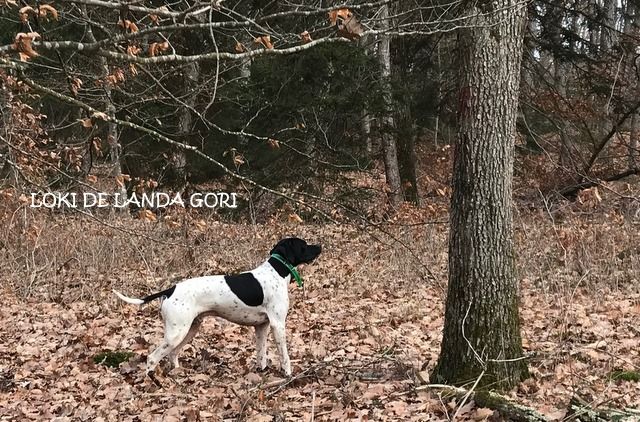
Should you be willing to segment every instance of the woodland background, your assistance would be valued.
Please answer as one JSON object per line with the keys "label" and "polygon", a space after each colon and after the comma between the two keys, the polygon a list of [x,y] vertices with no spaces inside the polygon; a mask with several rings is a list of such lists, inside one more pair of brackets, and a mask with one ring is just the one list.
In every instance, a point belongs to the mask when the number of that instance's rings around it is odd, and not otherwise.
{"label": "woodland background", "polygon": [[[466,2],[403,1],[334,4],[329,2],[108,2],[100,0],[60,0],[54,3],[0,0],[0,232],[0,280],[4,297],[0,335],[0,415],[3,419],[118,420],[435,420],[500,418],[498,412],[426,387],[440,347],[447,276],[448,215],[456,119],[465,95],[459,88],[458,30],[467,24]],[[545,2],[516,3],[527,10],[521,75],[514,173],[514,216],[523,341],[532,377],[507,395],[555,421],[568,417],[569,404],[579,399],[593,407],[637,408],[640,358],[639,201],[640,72],[637,52],[640,2],[587,0]],[[283,384],[276,373],[252,373],[252,331],[210,320],[185,353],[185,368],[166,375],[162,390],[141,375],[143,357],[162,335],[156,306],[136,310],[115,302],[110,288],[141,295],[191,275],[244,271],[258,264],[278,238],[293,234],[324,245],[320,261],[303,269],[306,291],[292,289],[288,333],[295,378]],[[187,193],[220,190],[240,193],[240,209],[43,210],[28,207],[29,192],[150,192],[155,190]],[[102,351],[133,351],[133,357],[118,367],[105,366]]]}

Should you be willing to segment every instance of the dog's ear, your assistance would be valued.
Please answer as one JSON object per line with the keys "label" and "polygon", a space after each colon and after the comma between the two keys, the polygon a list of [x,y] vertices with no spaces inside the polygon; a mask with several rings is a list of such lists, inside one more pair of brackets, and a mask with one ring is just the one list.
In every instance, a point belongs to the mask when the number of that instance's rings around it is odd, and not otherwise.
{"label": "dog's ear", "polygon": [[301,239],[297,238],[288,238],[282,240],[272,249],[271,254],[277,253],[287,260],[291,264],[295,266],[305,261],[304,257],[305,253],[305,249],[307,245],[305,241]]}
{"label": "dog's ear", "polygon": [[275,245],[269,254],[277,254],[281,256],[286,260],[294,265],[295,257],[293,254],[292,239],[288,238],[282,240]]}

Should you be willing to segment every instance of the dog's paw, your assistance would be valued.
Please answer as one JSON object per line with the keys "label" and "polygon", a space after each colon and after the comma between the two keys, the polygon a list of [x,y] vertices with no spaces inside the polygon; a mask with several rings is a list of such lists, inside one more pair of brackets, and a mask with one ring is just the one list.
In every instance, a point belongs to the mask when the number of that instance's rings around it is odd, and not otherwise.
{"label": "dog's paw", "polygon": [[264,366],[262,366],[258,363],[257,365],[256,363],[255,370],[256,372],[261,373],[268,371],[271,367],[271,360],[269,359],[268,358]]}

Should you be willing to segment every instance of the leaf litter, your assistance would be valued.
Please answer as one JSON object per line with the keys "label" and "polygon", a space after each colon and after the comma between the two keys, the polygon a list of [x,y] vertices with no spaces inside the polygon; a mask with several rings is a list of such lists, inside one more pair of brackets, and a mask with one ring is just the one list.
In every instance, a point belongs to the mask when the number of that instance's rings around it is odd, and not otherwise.
{"label": "leaf litter", "polygon": [[[161,287],[156,280],[140,275],[154,263],[149,255],[145,267],[127,268],[120,273],[99,277],[100,269],[92,271],[98,281],[88,287],[76,279],[59,282],[58,288],[72,300],[46,300],[46,290],[34,288],[32,296],[19,298],[9,282],[5,284],[0,330],[0,417],[4,420],[148,420],[347,421],[351,420],[412,421],[445,420],[457,413],[459,420],[499,420],[497,413],[468,401],[464,406],[435,390],[416,388],[426,383],[439,353],[444,305],[443,281],[446,277],[446,229],[399,232],[415,244],[429,245],[418,251],[440,282],[430,281],[402,248],[379,245],[357,230],[343,227],[283,224],[279,226],[261,227],[262,235],[253,238],[249,227],[214,225],[220,249],[197,256],[194,272],[213,273],[249,269],[260,260],[271,241],[293,230],[309,238],[322,240],[325,247],[320,261],[301,270],[307,284],[304,292],[290,285],[291,306],[287,325],[288,343],[295,377],[287,381],[281,377],[273,341],[269,342],[270,369],[262,374],[254,370],[253,330],[210,317],[194,340],[180,355],[181,368],[171,369],[165,361],[157,374],[161,387],[143,375],[146,353],[160,342],[163,332],[157,303],[138,308],[122,304],[110,295],[111,286],[121,288],[126,279],[127,292],[143,294]],[[538,277],[524,260],[549,260],[549,253],[561,253],[548,227],[540,232],[540,247],[523,253],[521,291],[524,350],[532,354],[530,365],[532,377],[508,394],[513,400],[541,411],[552,420],[560,420],[572,395],[577,395],[593,403],[630,407],[640,407],[640,387],[632,376],[620,377],[615,374],[637,372],[640,359],[640,297],[635,283],[619,289],[575,283],[582,278],[564,261]],[[115,368],[94,362],[94,357],[105,350],[131,352],[132,356]],[[541,280],[552,273],[559,285],[564,279],[571,288],[563,292],[543,286]],[[235,248],[250,250],[239,263],[222,251]],[[72,296],[80,288],[92,290],[92,296]],[[155,251],[154,259],[160,262],[168,258]],[[529,232],[523,235],[530,241],[536,236]],[[69,279],[83,272],[69,271]]]}

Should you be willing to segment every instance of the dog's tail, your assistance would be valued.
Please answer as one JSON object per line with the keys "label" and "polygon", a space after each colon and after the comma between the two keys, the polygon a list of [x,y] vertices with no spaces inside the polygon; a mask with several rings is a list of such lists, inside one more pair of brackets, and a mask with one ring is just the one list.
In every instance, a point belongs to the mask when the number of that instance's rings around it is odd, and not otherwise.
{"label": "dog's tail", "polygon": [[142,305],[161,297],[168,298],[172,295],[174,291],[176,286],[175,285],[170,288],[163,291],[152,294],[143,298],[144,299],[132,298],[128,297],[113,289],[113,293],[119,298],[124,301],[128,303],[138,305]]}

